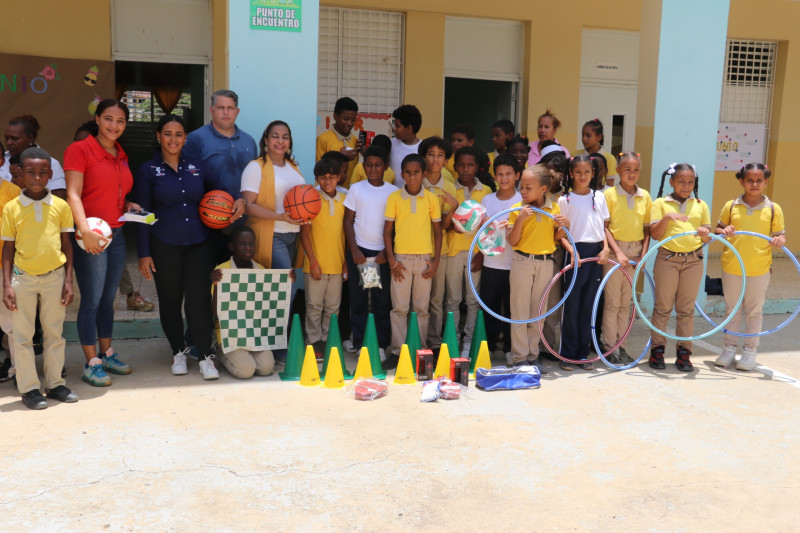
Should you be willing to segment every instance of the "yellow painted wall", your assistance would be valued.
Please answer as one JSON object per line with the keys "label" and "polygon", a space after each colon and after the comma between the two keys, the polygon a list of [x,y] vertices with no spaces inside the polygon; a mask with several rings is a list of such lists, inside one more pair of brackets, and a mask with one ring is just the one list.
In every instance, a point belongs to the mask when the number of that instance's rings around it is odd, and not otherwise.
{"label": "yellow painted wall", "polygon": [[416,105],[420,109],[423,119],[423,124],[417,137],[422,138],[434,135],[442,135],[442,120],[444,109],[444,15],[436,13],[408,12],[406,16],[405,67],[403,102]]}
{"label": "yellow painted wall", "polygon": [[0,14],[0,52],[11,54],[63,57],[73,59],[88,59],[111,60],[111,21],[110,2],[106,0],[23,0],[4,2]]}
{"label": "yellow painted wall", "polygon": [[212,46],[212,84],[210,94],[217,90],[228,88],[228,0],[211,0],[213,41]]}

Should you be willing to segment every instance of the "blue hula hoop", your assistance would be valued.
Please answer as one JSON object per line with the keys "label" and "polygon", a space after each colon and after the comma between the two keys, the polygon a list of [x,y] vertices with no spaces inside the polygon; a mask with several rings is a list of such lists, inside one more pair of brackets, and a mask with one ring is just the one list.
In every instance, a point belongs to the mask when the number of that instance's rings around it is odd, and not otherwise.
{"label": "blue hula hoop", "polygon": [[[652,339],[648,336],[648,341],[639,356],[631,363],[624,365],[615,365],[606,359],[600,348],[596,333],[596,315],[599,304],[600,297],[605,286],[610,277],[617,269],[621,268],[621,264],[616,263],[614,267],[605,275],[600,284],[593,305],[591,319],[591,331],[592,339],[595,349],[603,363],[610,368],[616,370],[626,370],[635,367],[643,358],[649,349],[652,343]],[[650,273],[645,270],[645,275],[655,298],[655,285]],[[627,337],[630,332],[630,326],[628,330],[619,342],[618,345]],[[631,279],[632,287],[632,294],[635,293],[635,288]],[[630,261],[630,265],[636,265],[636,261]]]}
{"label": "blue hula hoop", "polygon": [[[787,320],[770,330],[764,331],[757,333],[746,333],[734,332],[723,328],[722,331],[727,334],[738,337],[758,337],[767,335],[781,330],[800,314],[800,303]],[[746,235],[761,238],[771,242],[772,238],[768,236],[758,233],[746,231],[736,231],[733,235]],[[783,250],[795,265],[800,274],[800,262],[788,248],[782,247]],[[718,326],[702,309],[696,302],[695,307],[701,316],[711,325]]]}
{"label": "blue hula hoop", "polygon": [[[669,334],[656,328],[646,316],[642,310],[634,291],[632,295],[632,299],[635,307],[640,317],[649,328],[655,332],[667,338],[677,341],[692,341],[705,338],[721,330],[732,318],[741,305],[745,293],[746,277],[746,272],[744,264],[740,255],[734,246],[725,239],[717,235],[711,233],[708,235],[713,240],[721,242],[733,252],[740,266],[742,274],[742,288],[738,299],[733,309],[727,318],[721,323],[711,330],[703,334],[686,337],[682,337]],[[642,258],[637,266],[633,278],[633,286],[635,287],[639,276],[649,256],[656,252],[660,247],[669,242],[678,238],[686,236],[697,236],[697,231],[685,232],[673,236],[661,241],[650,249]]]}
{"label": "blue hula hoop", "polygon": [[[467,277],[469,285],[475,296],[477,301],[486,312],[497,319],[512,324],[525,324],[532,323],[545,318],[555,312],[565,301],[573,288],[577,276],[573,276],[570,284],[561,300],[555,306],[545,313],[539,316],[525,320],[515,320],[501,315],[490,309],[480,297],[476,288],[471,273]],[[467,269],[471,263],[478,240],[482,232],[496,219],[504,215],[512,212],[521,210],[526,207],[530,207],[534,212],[545,215],[555,221],[555,217],[543,210],[527,205],[523,205],[504,210],[489,218],[476,232],[469,249],[467,261]],[[575,243],[570,233],[567,228],[563,228],[568,239],[575,250]]]}

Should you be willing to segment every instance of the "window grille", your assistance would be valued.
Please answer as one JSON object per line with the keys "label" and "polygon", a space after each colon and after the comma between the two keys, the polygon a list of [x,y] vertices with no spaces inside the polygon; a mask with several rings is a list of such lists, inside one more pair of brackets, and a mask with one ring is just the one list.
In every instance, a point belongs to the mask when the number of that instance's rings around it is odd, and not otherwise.
{"label": "window grille", "polygon": [[337,98],[349,96],[359,104],[359,111],[363,113],[389,113],[402,103],[404,14],[400,13],[379,11],[325,7],[321,7],[319,28],[318,87],[318,111],[332,111]]}

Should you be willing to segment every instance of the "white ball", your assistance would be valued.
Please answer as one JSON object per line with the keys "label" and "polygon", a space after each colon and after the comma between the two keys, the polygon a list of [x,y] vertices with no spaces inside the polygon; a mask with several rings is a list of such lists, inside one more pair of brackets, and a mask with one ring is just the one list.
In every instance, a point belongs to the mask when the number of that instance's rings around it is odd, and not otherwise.
{"label": "white ball", "polygon": [[[111,241],[112,231],[108,223],[101,219],[96,217],[88,217],[87,220],[90,230],[101,235],[106,239],[106,243],[103,249],[107,248]],[[83,242],[83,238],[80,230],[76,229],[75,234],[78,246],[85,250],[85,246]]]}
{"label": "white ball", "polygon": [[458,206],[452,218],[453,224],[465,233],[473,233],[481,226],[486,218],[486,210],[484,206],[478,202],[473,200],[466,200]]}

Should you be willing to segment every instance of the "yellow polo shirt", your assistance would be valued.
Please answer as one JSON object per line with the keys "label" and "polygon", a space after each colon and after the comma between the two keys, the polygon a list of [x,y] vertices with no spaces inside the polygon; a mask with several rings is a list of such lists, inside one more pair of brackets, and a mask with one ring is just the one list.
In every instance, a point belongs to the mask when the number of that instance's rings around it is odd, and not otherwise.
{"label": "yellow polo shirt", "polygon": [[[427,178],[423,179],[423,188],[431,193],[439,199],[440,208],[442,215],[450,212],[451,206],[445,203],[444,199],[439,197],[444,191],[455,197],[456,195],[456,191],[455,186],[444,178],[444,171],[437,184],[431,184]],[[443,256],[447,254],[449,248],[447,239],[445,235],[442,236],[441,255]]]}
{"label": "yellow polo shirt", "polygon": [[[310,237],[316,259],[320,266],[321,274],[342,274],[345,260],[345,238],[343,228],[343,221],[345,210],[344,206],[345,194],[339,192],[332,198],[327,196],[323,191],[318,190],[322,201],[320,213],[313,219],[310,225]],[[303,268],[304,273],[310,273],[310,263],[308,257],[305,253]]]}
{"label": "yellow polo shirt", "polygon": [[[484,197],[492,191],[475,178],[475,186],[471,191],[458,181],[455,184],[456,194],[454,195],[459,204],[463,203],[466,200],[473,200],[480,203]],[[460,252],[468,249],[474,237],[474,234],[468,233],[459,233],[451,229],[448,233],[448,256],[454,256]]]}
{"label": "yellow polo shirt", "polygon": [[446,162],[444,168],[445,169],[449,172],[450,172],[453,177],[457,176],[457,173],[455,172],[454,163],[454,153]]}
{"label": "yellow polo shirt", "polygon": [[[514,249],[525,253],[539,255],[552,254],[556,249],[556,243],[554,237],[556,231],[554,220],[539,213],[535,214],[524,221],[520,239],[517,245],[513,246]],[[554,216],[560,213],[560,206],[547,197],[544,204],[540,209],[549,213]],[[514,211],[509,214],[508,223],[510,228],[517,222],[519,211]],[[521,202],[511,207],[520,207],[525,205]]]}
{"label": "yellow polo shirt", "polygon": [[[348,187],[355,183],[362,181],[367,181],[367,176],[364,169],[362,161],[356,164],[356,165],[350,178],[349,185]],[[390,184],[394,184],[395,178],[395,174],[393,170],[387,166],[383,176],[383,181]]]}
{"label": "yellow polo shirt", "polygon": [[432,222],[441,222],[441,211],[439,199],[433,194],[422,187],[419,194],[412,196],[404,187],[388,196],[385,212],[385,220],[394,222],[395,235],[394,254],[434,254],[433,226]]}
{"label": "yellow polo shirt", "polygon": [[[327,151],[339,151],[346,146],[356,148],[357,136],[352,133],[347,137],[343,136],[332,127],[328,130],[316,138],[316,159],[318,162]],[[358,162],[358,157],[356,157],[348,163],[347,179],[343,185],[346,189],[349,187],[350,180],[355,167]]]}
{"label": "yellow polo shirt", "polygon": [[[2,179],[0,182],[0,214],[7,203],[20,195],[21,189],[16,185],[9,181]],[[2,257],[1,250],[0,250],[0,261]]]}
{"label": "yellow polo shirt", "polygon": [[629,194],[618,184],[613,187],[606,189],[604,192],[610,216],[609,229],[615,240],[626,242],[636,242],[644,240],[644,227],[650,224],[650,213],[652,206],[652,199],[647,191],[637,186],[634,194]]}
{"label": "yellow polo shirt", "polygon": [[70,208],[65,201],[48,193],[42,200],[35,201],[23,194],[8,202],[4,208],[0,228],[0,237],[4,241],[14,241],[16,252],[13,263],[27,274],[40,275],[53,271],[66,263],[66,257],[61,248],[61,233],[74,231],[74,222]]}
{"label": "yellow polo shirt", "polygon": [[[733,225],[737,231],[748,231],[770,236],[775,236],[785,233],[784,215],[780,206],[765,196],[763,202],[755,207],[750,207],[744,203],[742,197],[727,202],[722,209],[718,222],[723,226]],[[772,247],[769,242],[761,238],[741,235],[729,238],[729,242],[734,245],[741,256],[745,266],[745,272],[747,276],[759,276],[769,273],[772,262]],[[741,268],[733,253],[729,248],[725,247],[721,257],[722,269],[727,273],[735,275],[741,275]]]}
{"label": "yellow polo shirt", "polygon": [[[697,231],[702,226],[710,228],[710,219],[709,208],[704,201],[693,198],[688,198],[681,204],[674,200],[671,195],[656,199],[653,203],[650,215],[650,226],[654,225],[662,219],[666,213],[673,212],[685,215],[690,219],[686,222],[671,220],[661,240],[663,240],[680,233]],[[663,247],[670,251],[679,253],[695,251],[703,244],[701,238],[697,236],[686,236],[671,241]]]}

